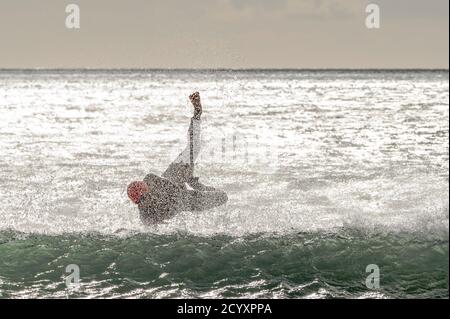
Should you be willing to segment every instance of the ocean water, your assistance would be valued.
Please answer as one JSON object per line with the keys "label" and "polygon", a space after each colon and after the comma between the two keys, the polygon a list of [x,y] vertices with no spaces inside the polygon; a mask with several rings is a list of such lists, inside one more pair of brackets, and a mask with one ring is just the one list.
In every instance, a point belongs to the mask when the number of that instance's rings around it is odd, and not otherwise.
{"label": "ocean water", "polygon": [[[310,70],[0,70],[0,298],[257,298],[448,298],[449,180],[449,71]],[[228,193],[229,201],[225,206],[203,212],[184,212],[160,226],[146,227],[141,224],[137,209],[126,197],[126,186],[131,180],[141,179],[149,172],[160,174],[184,146],[191,109],[187,97],[194,90],[200,91],[204,105],[203,126],[203,149],[196,166],[196,173],[204,183],[223,189]],[[79,268],[78,286],[67,287],[66,278],[69,264]],[[375,266],[379,272],[379,287],[366,286],[367,268]]]}

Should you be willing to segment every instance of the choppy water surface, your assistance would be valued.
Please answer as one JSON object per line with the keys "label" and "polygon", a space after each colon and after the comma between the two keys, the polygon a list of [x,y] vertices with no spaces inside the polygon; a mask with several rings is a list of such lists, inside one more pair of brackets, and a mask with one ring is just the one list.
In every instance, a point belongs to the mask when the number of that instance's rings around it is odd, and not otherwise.
{"label": "choppy water surface", "polygon": [[[379,298],[448,297],[448,154],[449,92],[448,71],[79,71],[4,71],[0,75],[0,291],[1,297],[278,297],[322,297]],[[204,182],[226,190],[230,199],[226,206],[202,213],[183,213],[163,225],[151,228],[141,225],[136,208],[126,199],[125,188],[129,181],[142,178],[147,172],[161,173],[184,145],[190,113],[187,97],[194,89],[201,92],[204,105],[203,137],[204,147],[195,170]],[[64,268],[70,264],[80,265],[82,286],[76,291],[67,291],[64,279]],[[381,277],[379,289],[371,290],[365,286],[368,264],[379,265]]]}

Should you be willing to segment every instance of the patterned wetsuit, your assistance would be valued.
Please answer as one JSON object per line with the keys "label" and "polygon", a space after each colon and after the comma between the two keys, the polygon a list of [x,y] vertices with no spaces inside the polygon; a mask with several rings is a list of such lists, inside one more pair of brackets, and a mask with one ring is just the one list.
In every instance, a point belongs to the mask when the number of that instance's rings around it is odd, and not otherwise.
{"label": "patterned wetsuit", "polygon": [[[201,120],[193,118],[190,125],[188,135],[188,142],[187,146],[169,166],[161,177],[153,174],[148,174],[144,179],[150,188],[150,192],[142,196],[138,204],[141,220],[146,224],[151,224],[160,222],[165,219],[172,217],[180,211],[197,211],[209,209],[226,203],[228,199],[225,192],[204,185],[199,182],[197,178],[193,177],[193,170],[190,164],[191,158],[195,161],[200,151],[200,142]],[[193,156],[191,156],[191,145],[193,146]],[[187,183],[193,190],[187,189],[186,184]]]}

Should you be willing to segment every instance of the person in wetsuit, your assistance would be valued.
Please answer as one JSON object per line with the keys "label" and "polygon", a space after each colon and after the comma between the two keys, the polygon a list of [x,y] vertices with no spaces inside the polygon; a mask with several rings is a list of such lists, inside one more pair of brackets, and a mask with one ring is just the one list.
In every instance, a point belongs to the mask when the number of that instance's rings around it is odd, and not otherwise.
{"label": "person in wetsuit", "polygon": [[[194,116],[192,117],[188,132],[188,142],[186,147],[170,165],[162,175],[162,177],[150,173],[141,181],[135,181],[129,184],[127,188],[127,192],[128,196],[133,203],[138,205],[141,220],[145,224],[155,224],[172,217],[182,211],[200,211],[210,209],[225,204],[229,198],[225,192],[203,184],[199,182],[199,178],[194,176],[193,172],[194,168],[194,163],[199,154],[201,140],[200,136],[201,130],[201,124],[202,106],[199,93],[195,92],[189,96],[190,100],[194,107]],[[193,189],[188,189],[186,185],[187,184]]]}

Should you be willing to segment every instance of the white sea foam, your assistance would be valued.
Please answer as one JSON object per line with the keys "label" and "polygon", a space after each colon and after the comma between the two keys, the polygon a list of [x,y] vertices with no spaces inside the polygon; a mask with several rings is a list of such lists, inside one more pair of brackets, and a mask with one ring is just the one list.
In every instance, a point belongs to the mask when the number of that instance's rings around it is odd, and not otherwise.
{"label": "white sea foam", "polygon": [[[444,72],[268,72],[31,72],[14,72],[0,71],[0,110],[2,114],[0,129],[0,228],[28,232],[51,233],[95,231],[111,234],[130,231],[165,233],[179,231],[200,235],[220,233],[239,236],[251,233],[281,233],[338,230],[344,228],[397,232],[401,231],[448,236],[448,74]],[[149,171],[161,173],[183,146],[190,113],[186,96],[195,89],[201,91],[204,103],[204,151],[199,160],[197,172],[204,182],[227,190],[230,199],[226,206],[200,213],[183,213],[157,228],[147,228],[141,225],[136,208],[126,199],[125,188],[129,181],[142,178]],[[233,149],[233,140],[239,145]]]}

